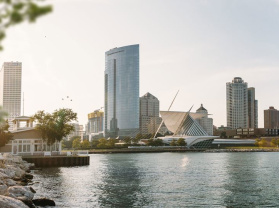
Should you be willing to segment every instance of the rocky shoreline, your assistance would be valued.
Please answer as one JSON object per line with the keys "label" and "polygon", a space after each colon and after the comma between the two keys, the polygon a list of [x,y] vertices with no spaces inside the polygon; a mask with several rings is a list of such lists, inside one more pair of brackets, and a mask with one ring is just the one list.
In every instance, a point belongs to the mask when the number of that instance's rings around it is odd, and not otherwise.
{"label": "rocky shoreline", "polygon": [[0,208],[32,208],[47,206],[55,206],[55,202],[53,200],[44,198],[34,199],[36,191],[32,187],[27,185],[32,181],[33,175],[29,172],[35,164],[27,163],[26,161],[22,160],[21,156],[14,156],[8,153],[4,153],[3,156],[0,152]]}

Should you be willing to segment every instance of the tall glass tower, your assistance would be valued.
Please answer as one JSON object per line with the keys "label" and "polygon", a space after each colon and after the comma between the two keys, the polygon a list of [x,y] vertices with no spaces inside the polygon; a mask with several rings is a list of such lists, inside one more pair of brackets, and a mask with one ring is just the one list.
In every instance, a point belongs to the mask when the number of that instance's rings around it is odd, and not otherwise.
{"label": "tall glass tower", "polygon": [[104,117],[105,120],[104,125],[104,133],[106,137],[129,136],[135,136],[139,131],[139,45],[131,45],[118,48],[111,49],[105,53],[105,94]]}

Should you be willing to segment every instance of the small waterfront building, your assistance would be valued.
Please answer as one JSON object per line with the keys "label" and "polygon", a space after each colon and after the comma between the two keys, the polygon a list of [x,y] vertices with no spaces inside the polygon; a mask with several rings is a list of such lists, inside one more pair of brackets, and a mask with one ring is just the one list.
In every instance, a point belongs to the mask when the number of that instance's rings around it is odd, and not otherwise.
{"label": "small waterfront building", "polygon": [[13,121],[13,129],[11,132],[13,135],[13,139],[7,144],[3,147],[0,148],[1,153],[2,152],[9,152],[13,154],[14,155],[43,155],[45,151],[52,152],[57,152],[57,155],[61,150],[61,142],[56,142],[52,145],[48,145],[42,138],[40,132],[33,127],[33,122],[31,118],[26,116],[19,116],[21,117],[16,117]]}

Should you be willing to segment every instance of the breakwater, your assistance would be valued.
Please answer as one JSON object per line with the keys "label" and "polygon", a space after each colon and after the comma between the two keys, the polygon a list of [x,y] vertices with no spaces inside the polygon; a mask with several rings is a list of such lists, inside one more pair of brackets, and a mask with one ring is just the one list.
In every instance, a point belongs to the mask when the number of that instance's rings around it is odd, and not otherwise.
{"label": "breakwater", "polygon": [[30,207],[33,208],[37,205],[41,206],[42,205],[55,206],[55,201],[48,199],[33,199],[35,195],[36,191],[32,187],[27,185],[33,180],[33,176],[30,172],[30,168],[35,165],[22,160],[21,156],[14,156],[9,153],[0,154],[0,207],[18,208],[18,207],[22,208],[26,208]]}
{"label": "breakwater", "polygon": [[90,161],[90,157],[88,156],[52,156],[48,157],[40,156],[23,156],[23,160],[24,160],[30,163],[34,163],[36,167],[57,167],[80,166],[89,165]]}

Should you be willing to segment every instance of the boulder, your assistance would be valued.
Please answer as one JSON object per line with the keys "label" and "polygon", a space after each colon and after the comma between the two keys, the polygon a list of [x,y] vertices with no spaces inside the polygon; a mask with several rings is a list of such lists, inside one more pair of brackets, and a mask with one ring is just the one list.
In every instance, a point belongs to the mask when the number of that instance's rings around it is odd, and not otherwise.
{"label": "boulder", "polygon": [[6,185],[9,186],[16,186],[17,184],[14,180],[10,179],[6,179],[5,182]]}
{"label": "boulder", "polygon": [[[6,192],[8,188],[8,186],[7,185],[3,183],[4,184],[0,184],[0,195],[4,195]],[[1,180],[1,182],[2,182],[2,181]],[[1,206],[0,205],[0,207],[1,207]]]}
{"label": "boulder", "polygon": [[35,205],[38,206],[55,206],[55,202],[53,200],[45,198],[37,198],[39,199],[34,199],[32,200]]}
{"label": "boulder", "polygon": [[29,187],[19,186],[13,186],[8,188],[6,194],[4,195],[21,200],[32,200],[34,196],[34,194],[30,189]]}
{"label": "boulder", "polygon": [[28,206],[24,204],[24,203],[19,200],[9,197],[5,196],[0,196],[0,207],[3,208],[28,208]]}
{"label": "boulder", "polygon": [[33,175],[29,173],[25,173],[24,177],[28,179],[33,179]]}
{"label": "boulder", "polygon": [[5,179],[10,177],[4,173],[0,172],[0,179]]}

